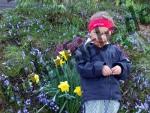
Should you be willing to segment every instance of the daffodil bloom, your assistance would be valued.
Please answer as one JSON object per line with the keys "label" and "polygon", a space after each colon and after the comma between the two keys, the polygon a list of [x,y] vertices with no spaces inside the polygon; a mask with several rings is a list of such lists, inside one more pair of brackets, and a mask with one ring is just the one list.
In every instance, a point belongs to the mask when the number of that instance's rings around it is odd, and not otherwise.
{"label": "daffodil bloom", "polygon": [[56,66],[59,66],[60,64],[60,57],[57,56],[55,60],[54,58],[54,62]]}
{"label": "daffodil bloom", "polygon": [[64,51],[60,51],[59,53],[62,58],[64,58],[65,61],[67,61],[71,55],[71,54],[70,50],[62,50]]}
{"label": "daffodil bloom", "polygon": [[79,96],[83,95],[82,94],[81,87],[79,86],[77,86],[74,91],[74,93],[75,93]]}
{"label": "daffodil bloom", "polygon": [[31,74],[31,78],[32,82],[37,83],[35,84],[39,83],[39,75],[35,74]]}
{"label": "daffodil bloom", "polygon": [[54,61],[55,65],[57,66],[61,66],[66,62],[58,56],[56,57],[58,58],[54,59]]}
{"label": "daffodil bloom", "polygon": [[70,87],[67,81],[63,81],[65,82],[60,82],[60,85],[59,83],[58,87],[61,91],[62,92],[69,92],[69,87]]}

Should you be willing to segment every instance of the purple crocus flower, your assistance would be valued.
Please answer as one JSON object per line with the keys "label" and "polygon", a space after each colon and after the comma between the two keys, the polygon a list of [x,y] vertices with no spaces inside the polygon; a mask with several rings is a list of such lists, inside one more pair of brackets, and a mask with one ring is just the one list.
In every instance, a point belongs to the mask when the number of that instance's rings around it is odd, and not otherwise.
{"label": "purple crocus flower", "polygon": [[67,50],[68,48],[71,52],[72,54],[76,48],[74,45],[74,43],[70,43],[68,44],[67,45]]}
{"label": "purple crocus flower", "polygon": [[77,47],[81,45],[83,43],[84,39],[79,36],[76,36],[73,41],[75,47]]}
{"label": "purple crocus flower", "polygon": [[71,40],[73,41],[67,44],[67,50],[68,48],[71,52],[72,54],[76,49],[78,47],[83,43],[84,39],[79,36],[75,36],[73,40]]}
{"label": "purple crocus flower", "polygon": [[63,50],[64,48],[63,44],[59,44],[56,46],[55,53],[56,57],[59,53],[59,52]]}

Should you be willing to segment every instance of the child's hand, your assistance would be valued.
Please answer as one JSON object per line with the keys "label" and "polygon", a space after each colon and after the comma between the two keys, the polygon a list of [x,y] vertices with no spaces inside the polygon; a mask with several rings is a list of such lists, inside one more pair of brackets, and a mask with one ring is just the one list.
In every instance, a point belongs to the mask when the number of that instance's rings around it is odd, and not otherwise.
{"label": "child's hand", "polygon": [[105,76],[109,76],[112,75],[112,71],[109,66],[105,65],[104,65],[102,70],[102,74]]}
{"label": "child's hand", "polygon": [[111,67],[112,73],[113,75],[117,75],[121,74],[122,69],[121,68],[119,65],[114,66],[112,69]]}

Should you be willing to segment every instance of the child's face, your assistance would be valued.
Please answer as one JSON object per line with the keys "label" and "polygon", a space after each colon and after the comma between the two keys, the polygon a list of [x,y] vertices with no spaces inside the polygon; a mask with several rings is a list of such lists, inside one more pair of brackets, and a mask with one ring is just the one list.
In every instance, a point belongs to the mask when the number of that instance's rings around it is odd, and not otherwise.
{"label": "child's face", "polygon": [[110,38],[111,33],[112,32],[107,29],[109,28],[103,27],[98,27],[94,29],[90,32],[91,39],[94,41],[92,41],[96,46],[101,47],[107,43],[108,41],[109,36]]}

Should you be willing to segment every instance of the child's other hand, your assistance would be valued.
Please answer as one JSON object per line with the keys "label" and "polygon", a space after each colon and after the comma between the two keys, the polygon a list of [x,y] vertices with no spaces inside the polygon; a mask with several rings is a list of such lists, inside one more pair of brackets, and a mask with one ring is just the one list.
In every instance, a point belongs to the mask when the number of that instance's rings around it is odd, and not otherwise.
{"label": "child's other hand", "polygon": [[112,73],[113,75],[117,75],[121,74],[122,69],[121,68],[119,65],[114,66],[112,69],[111,67]]}
{"label": "child's other hand", "polygon": [[109,66],[105,65],[104,65],[102,70],[102,74],[105,76],[109,76],[112,75],[112,71]]}

